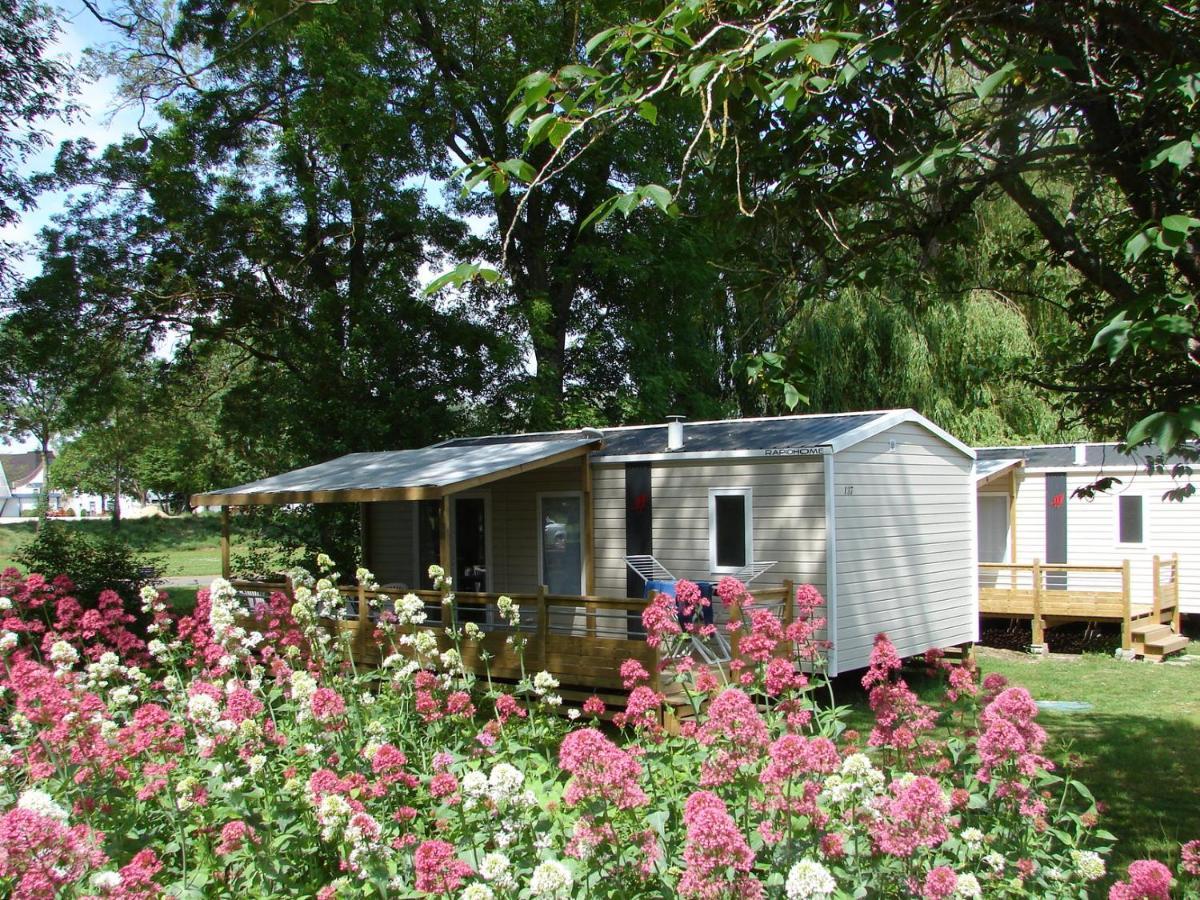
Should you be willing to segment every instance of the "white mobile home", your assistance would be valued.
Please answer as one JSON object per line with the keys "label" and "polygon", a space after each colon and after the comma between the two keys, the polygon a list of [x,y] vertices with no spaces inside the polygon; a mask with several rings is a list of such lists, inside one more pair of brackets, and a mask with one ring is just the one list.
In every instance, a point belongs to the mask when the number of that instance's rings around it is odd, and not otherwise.
{"label": "white mobile home", "polygon": [[[1200,578],[1189,578],[1190,573],[1200,574],[1200,500],[1193,498],[1180,502],[1163,498],[1167,491],[1182,485],[1170,476],[1173,460],[1162,460],[1140,449],[1129,455],[1119,453],[1115,443],[979,448],[979,561],[989,563],[1055,563],[1085,566],[1119,565],[1129,560],[1134,603],[1152,602],[1154,556],[1165,562],[1179,554],[1179,609],[1184,613],[1200,613]],[[1119,483],[1089,499],[1075,497],[1075,491],[1105,477],[1119,478]],[[1162,465],[1162,471],[1150,474],[1147,467],[1148,458]]]}
{"label": "white mobile home", "polygon": [[912,410],[895,411],[685,423],[455,439],[418,450],[355,454],[241,486],[195,496],[193,505],[242,505],[335,502],[361,503],[366,564],[383,584],[422,588],[428,564],[449,561],[457,590],[485,593],[527,593],[545,585],[550,594],[616,598],[643,597],[643,583],[626,563],[627,556],[651,555],[679,579],[712,580],[772,562],[752,585],[756,589],[811,582],[826,596],[833,673],[865,667],[876,633],[886,630],[902,655],[977,640],[974,452]]}

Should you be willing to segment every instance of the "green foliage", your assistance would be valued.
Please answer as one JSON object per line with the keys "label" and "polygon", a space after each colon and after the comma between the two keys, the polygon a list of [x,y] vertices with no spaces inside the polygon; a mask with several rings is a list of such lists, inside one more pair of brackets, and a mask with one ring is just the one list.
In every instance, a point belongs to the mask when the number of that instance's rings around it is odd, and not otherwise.
{"label": "green foliage", "polygon": [[103,590],[113,590],[124,598],[127,608],[132,608],[141,587],[155,582],[161,573],[162,559],[136,551],[116,536],[85,535],[76,526],[47,521],[31,541],[18,549],[15,555],[18,562],[30,573],[39,573],[50,579],[60,574],[68,576],[75,585],[75,595],[83,602],[94,602]]}

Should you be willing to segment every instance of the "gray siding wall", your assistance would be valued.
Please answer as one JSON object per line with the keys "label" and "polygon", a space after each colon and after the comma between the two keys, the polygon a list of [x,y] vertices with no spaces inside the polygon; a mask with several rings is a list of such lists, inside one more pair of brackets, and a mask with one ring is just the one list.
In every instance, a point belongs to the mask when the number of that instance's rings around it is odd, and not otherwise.
{"label": "gray siding wall", "polygon": [[837,670],[847,671],[866,666],[876,633],[886,632],[902,657],[978,638],[973,461],[919,425],[905,422],[834,456],[834,479],[838,618],[836,632]]}
{"label": "gray siding wall", "polygon": [[[824,480],[820,457],[797,460],[759,459],[755,460],[654,462],[652,474],[653,534],[654,555],[679,578],[710,580],[708,497],[709,488],[752,488],[753,556],[755,560],[778,560],[778,564],[755,583],[764,586],[776,586],[788,578],[797,584],[812,583],[824,592],[826,582]],[[622,597],[625,593],[625,506],[623,466],[595,466],[593,478],[596,552],[596,588],[599,595]]]}
{"label": "gray siding wall", "polygon": [[412,589],[418,585],[415,554],[416,550],[414,530],[415,520],[415,503],[405,501],[372,503],[367,505],[369,554],[368,566],[381,585],[400,584]]}
{"label": "gray siding wall", "polygon": [[[538,546],[540,527],[537,516],[537,497],[540,492],[577,491],[582,490],[582,461],[569,461],[488,484],[476,490],[464,492],[464,496],[485,496],[489,505],[489,550],[491,555],[492,589],[501,592],[535,592],[538,585]],[[371,569],[381,584],[398,582],[414,588],[418,583],[415,533],[415,502],[385,502],[368,505]]]}

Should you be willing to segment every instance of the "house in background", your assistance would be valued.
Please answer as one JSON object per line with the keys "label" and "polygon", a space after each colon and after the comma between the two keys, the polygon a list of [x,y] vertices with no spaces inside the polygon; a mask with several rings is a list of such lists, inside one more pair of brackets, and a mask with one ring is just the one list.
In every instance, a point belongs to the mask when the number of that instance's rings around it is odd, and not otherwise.
{"label": "house in background", "polygon": [[[46,477],[48,463],[52,463],[54,456],[52,451],[48,456],[48,460],[43,460],[42,455],[38,450],[18,453],[0,454],[0,465],[9,489],[9,494],[0,501],[0,516],[17,517],[37,509],[39,499]],[[48,497],[49,510],[57,510],[62,508],[63,495],[58,491],[51,491]]]}
{"label": "house in background", "polygon": [[886,631],[903,655],[977,640],[974,451],[911,410],[682,423],[455,439],[418,450],[354,454],[241,486],[195,495],[192,504],[223,506],[346,502],[360,504],[366,564],[383,584],[422,589],[430,563],[447,564],[457,591],[527,594],[545,585],[551,594],[625,599],[643,597],[643,582],[626,563],[626,556],[652,555],[676,577],[710,581],[767,562],[772,564],[754,583],[755,589],[812,583],[826,596],[832,673],[866,667],[876,633]]}
{"label": "house in background", "polygon": [[[1114,443],[979,448],[976,475],[978,506],[977,515],[981,613],[986,617],[1030,619],[1033,645],[1043,645],[1046,629],[1073,621],[1119,621],[1123,649],[1157,660],[1186,648],[1188,641],[1181,633],[1181,613],[1200,613],[1200,574],[1200,507],[1195,500],[1171,501],[1163,495],[1181,485],[1169,475],[1176,459],[1147,458],[1142,451],[1122,455]],[[1116,479],[1109,490],[1085,498],[1075,493],[1105,477]]]}

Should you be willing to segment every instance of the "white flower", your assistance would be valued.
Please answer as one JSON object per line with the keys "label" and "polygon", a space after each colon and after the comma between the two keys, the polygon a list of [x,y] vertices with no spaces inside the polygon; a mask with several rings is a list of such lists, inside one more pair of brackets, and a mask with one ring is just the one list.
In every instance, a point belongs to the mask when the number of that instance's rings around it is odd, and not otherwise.
{"label": "white flower", "polygon": [[68,668],[74,665],[78,661],[79,657],[78,653],[74,647],[66,641],[62,640],[58,640],[52,644],[49,655],[50,660],[59,668]]}
{"label": "white flower", "polygon": [[441,654],[440,659],[442,667],[448,670],[452,670],[458,668],[461,664],[461,659],[459,654],[455,649],[451,648]]}
{"label": "white flower", "polygon": [[544,695],[560,686],[557,679],[547,671],[541,671],[536,674],[533,679],[533,685],[535,692],[539,695]]}
{"label": "white flower", "polygon": [[540,898],[568,898],[573,882],[573,878],[569,869],[560,862],[550,860],[541,863],[534,870],[529,883],[529,888],[532,896]]}
{"label": "white flower", "polygon": [[0,636],[0,652],[4,652],[15,648],[19,642],[19,638],[17,634],[11,631],[4,631]]}
{"label": "white flower", "polygon": [[198,724],[211,726],[216,723],[220,716],[220,707],[214,699],[206,694],[195,694],[188,698],[187,708],[189,719]]}
{"label": "white flower", "polygon": [[439,565],[433,564],[428,567],[428,576],[432,581],[444,577],[445,573],[444,569]]}
{"label": "white flower", "polygon": [[1087,851],[1071,850],[1072,860],[1077,871],[1082,878],[1087,881],[1094,881],[1104,876],[1106,872],[1105,862],[1099,854],[1093,851]]}
{"label": "white flower", "polygon": [[46,792],[36,789],[28,789],[21,794],[17,803],[18,808],[29,811],[48,818],[54,819],[65,824],[69,816],[67,810],[62,807]]}
{"label": "white flower", "polygon": [[438,646],[436,634],[431,631],[424,630],[417,633],[415,637],[415,648],[419,654],[427,656],[437,651]]}
{"label": "white flower", "polygon": [[395,611],[399,625],[423,624],[427,618],[423,600],[412,592],[401,597],[397,603]]}
{"label": "white flower", "polygon": [[509,859],[504,853],[492,852],[485,855],[479,864],[479,873],[486,881],[496,881],[503,880],[509,873],[511,864]]}
{"label": "white flower", "polygon": [[578,719],[580,717],[581,713],[580,709],[576,708],[570,708],[567,713],[568,718],[573,721]]}
{"label": "white flower", "polygon": [[473,770],[466,773],[463,777],[460,784],[461,791],[465,797],[476,800],[481,798],[487,794],[489,786],[488,778],[482,771]]}
{"label": "white flower", "polygon": [[319,568],[324,571],[330,570],[336,565],[330,556],[324,553],[318,553],[316,557],[316,563]]}
{"label": "white flower", "polygon": [[255,776],[266,764],[267,760],[265,755],[261,754],[255,754],[247,759],[247,767],[250,774]]}
{"label": "white flower", "polygon": [[522,791],[525,776],[511,764],[501,762],[492,769],[488,780],[489,792],[494,802],[498,803],[503,802],[512,798]]}
{"label": "white flower", "polygon": [[463,630],[465,637],[472,640],[476,640],[480,637],[482,633],[478,625],[474,622],[468,622],[463,625]]}
{"label": "white flower", "polygon": [[7,597],[0,597],[0,611],[7,611],[13,609],[13,604],[11,598]]}
{"label": "white flower", "polygon": [[810,898],[822,898],[829,897],[836,891],[836,881],[827,869],[819,862],[809,859],[802,859],[791,867],[786,880],[785,889],[788,900],[810,900]]}
{"label": "white flower", "polygon": [[495,895],[491,888],[486,885],[478,883],[474,883],[467,886],[460,895],[460,900],[494,900]]}
{"label": "white flower", "polygon": [[960,837],[962,841],[972,847],[977,847],[983,843],[984,839],[984,834],[980,829],[973,827],[968,827],[961,832]]}
{"label": "white flower", "polygon": [[314,677],[304,670],[297,670],[292,672],[289,678],[289,683],[293,700],[298,704],[306,706],[316,691],[318,686]]}
{"label": "white flower", "polygon": [[162,641],[158,639],[153,639],[147,643],[147,649],[150,654],[157,659],[165,656],[168,652],[167,645]]}
{"label": "white flower", "polygon": [[122,880],[120,874],[115,871],[94,872],[90,880],[93,888],[99,891],[107,891],[114,890],[120,886]]}
{"label": "white flower", "polygon": [[983,863],[989,867],[995,873],[1001,873],[1005,869],[1006,863],[1005,857],[999,852],[993,851],[984,856]]}
{"label": "white flower", "polygon": [[956,885],[953,897],[957,900],[971,900],[982,897],[981,885],[974,874],[966,873],[957,875]]}

